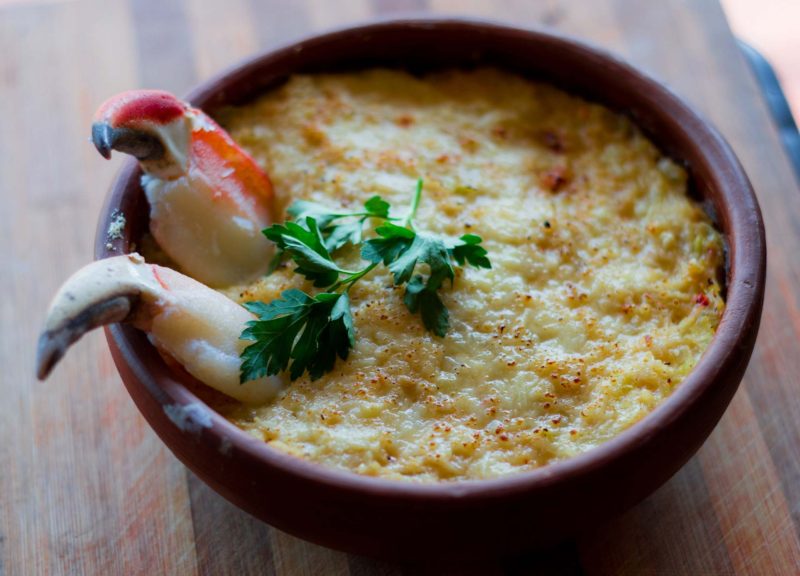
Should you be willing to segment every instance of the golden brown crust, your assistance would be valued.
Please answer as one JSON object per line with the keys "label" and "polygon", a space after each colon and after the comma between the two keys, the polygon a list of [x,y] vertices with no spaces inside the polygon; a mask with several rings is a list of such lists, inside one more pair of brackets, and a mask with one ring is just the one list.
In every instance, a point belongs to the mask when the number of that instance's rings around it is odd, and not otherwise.
{"label": "golden brown crust", "polygon": [[[378,193],[400,210],[407,205],[417,176],[426,181],[417,227],[454,237],[469,231],[483,237],[493,264],[492,271],[461,270],[456,278],[457,290],[444,292],[453,325],[445,340],[430,335],[402,303],[402,290],[393,289],[387,274],[377,271],[351,291],[358,340],[350,359],[316,382],[299,379],[275,402],[261,407],[224,410],[235,423],[279,448],[302,457],[365,474],[425,481],[491,477],[535,467],[582,452],[628,428],[669,395],[696,363],[714,333],[724,306],[716,276],[723,259],[722,241],[699,206],[686,197],[686,171],[662,155],[627,119],[549,87],[494,70],[442,73],[419,79],[403,73],[378,70],[343,76],[297,77],[247,108],[233,111],[222,120],[238,141],[271,173],[280,209],[300,198],[353,208]],[[289,287],[309,288],[288,266],[263,281],[225,291],[236,300],[272,299]],[[343,253],[343,262],[358,263],[356,251]]]}

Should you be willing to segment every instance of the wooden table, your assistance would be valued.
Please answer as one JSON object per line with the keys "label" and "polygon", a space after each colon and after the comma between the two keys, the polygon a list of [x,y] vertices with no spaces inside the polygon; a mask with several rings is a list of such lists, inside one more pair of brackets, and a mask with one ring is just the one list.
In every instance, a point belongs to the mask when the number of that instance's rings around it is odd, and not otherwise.
{"label": "wooden table", "polygon": [[524,25],[552,27],[608,47],[666,82],[713,120],[731,142],[755,185],[766,219],[770,256],[767,296],[758,344],[743,385],[717,429],[697,455],[660,490],[616,521],[552,552],[500,563],[489,573],[620,574],[800,574],[800,351],[800,194],[757,87],[738,51],[717,0],[594,0],[512,0],[489,2],[474,0],[232,0],[204,2],[148,0],[0,1],[0,329],[0,417],[3,435],[0,451],[0,573],[30,574],[418,574],[422,569],[375,562],[308,544],[256,521],[223,500],[185,469],[152,433],[125,392],[99,331],[79,342],[47,383],[33,380],[35,340],[49,299],[66,276],[91,259],[95,222],[105,193],[121,159],[104,163],[87,140],[92,113],[101,101],[118,91],[136,87],[159,87],[180,93],[243,56],[307,32],[405,10],[488,16]]}

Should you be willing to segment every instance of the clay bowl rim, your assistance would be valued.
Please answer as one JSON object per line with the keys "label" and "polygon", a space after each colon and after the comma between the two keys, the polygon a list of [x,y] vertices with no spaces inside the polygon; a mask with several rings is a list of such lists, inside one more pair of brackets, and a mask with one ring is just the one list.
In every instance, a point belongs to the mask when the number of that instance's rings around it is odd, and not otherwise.
{"label": "clay bowl rim", "polygon": [[[609,69],[626,87],[632,84],[646,90],[655,113],[678,125],[703,151],[700,158],[711,166],[712,182],[727,208],[729,267],[726,308],[714,338],[696,366],[671,395],[644,418],[615,437],[579,455],[535,469],[496,478],[457,481],[416,482],[359,475],[285,454],[237,428],[187,389],[161,359],[154,347],[131,327],[115,325],[108,328],[106,337],[113,339],[134,375],[160,405],[203,405],[211,418],[211,425],[199,436],[206,449],[215,451],[229,442],[241,455],[314,482],[367,495],[428,500],[504,498],[512,494],[533,491],[586,476],[646,444],[656,433],[680,418],[701,397],[716,385],[716,376],[735,363],[752,329],[757,331],[765,282],[766,244],[762,218],[754,192],[733,151],[716,129],[686,102],[654,78],[603,49],[561,33],[535,28],[521,28],[501,22],[465,17],[424,17],[420,18],[378,19],[314,34],[259,53],[232,66],[193,89],[186,98],[197,106],[212,104],[235,81],[253,74],[272,60],[283,59],[314,43],[346,40],[352,36],[377,33],[386,27],[416,28],[465,27],[498,32],[580,54]],[[106,235],[113,211],[121,208],[130,191],[138,188],[139,171],[135,161],[128,161],[116,176],[100,216],[95,247],[96,260],[128,252],[130,236],[109,242]]]}

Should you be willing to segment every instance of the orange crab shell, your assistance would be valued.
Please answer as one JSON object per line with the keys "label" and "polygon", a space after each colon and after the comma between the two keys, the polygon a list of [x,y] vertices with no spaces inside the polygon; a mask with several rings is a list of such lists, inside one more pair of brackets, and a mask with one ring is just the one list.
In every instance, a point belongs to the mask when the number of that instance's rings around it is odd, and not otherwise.
{"label": "orange crab shell", "polygon": [[209,179],[209,183],[217,190],[220,195],[228,196],[231,200],[252,198],[254,193],[260,194],[262,202],[254,202],[252,208],[258,212],[265,212],[258,215],[271,221],[271,215],[265,211],[265,207],[272,207],[273,187],[271,181],[266,173],[249,154],[239,147],[227,133],[201,111],[192,109],[195,113],[202,114],[205,127],[197,128],[192,132],[190,158],[193,165]]}

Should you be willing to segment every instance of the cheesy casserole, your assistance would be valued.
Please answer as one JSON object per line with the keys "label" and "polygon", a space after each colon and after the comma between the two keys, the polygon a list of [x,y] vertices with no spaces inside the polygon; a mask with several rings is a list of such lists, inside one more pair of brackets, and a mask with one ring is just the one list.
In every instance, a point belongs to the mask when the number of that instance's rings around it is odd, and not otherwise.
{"label": "cheesy casserole", "polygon": [[[458,268],[454,286],[441,290],[452,324],[445,339],[434,336],[407,309],[386,268],[377,268],[350,292],[358,340],[347,361],[338,361],[333,371],[312,383],[307,375],[289,384],[275,402],[255,407],[219,401],[216,408],[237,425],[276,448],[319,463],[367,475],[422,481],[481,479],[531,469],[584,452],[627,429],[663,401],[690,372],[713,337],[724,308],[720,277],[724,256],[722,238],[698,203],[687,197],[687,172],[663,154],[625,117],[551,87],[492,69],[436,73],[422,77],[385,69],[334,75],[298,76],[248,106],[227,111],[220,121],[266,170],[274,184],[281,212],[296,199],[355,210],[376,193],[401,210],[407,206],[419,177],[426,186],[415,223],[418,229],[455,237],[470,232],[483,237],[493,269]],[[316,291],[288,264],[253,285],[231,287],[223,292],[239,302],[274,299],[290,287]],[[359,267],[358,249],[345,249],[337,258],[346,267]]]}

